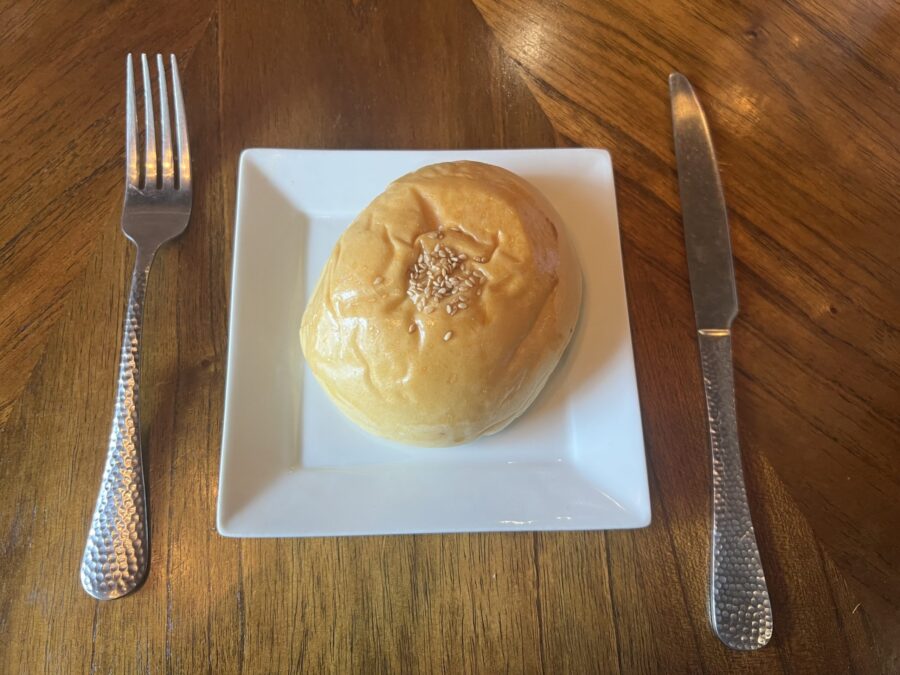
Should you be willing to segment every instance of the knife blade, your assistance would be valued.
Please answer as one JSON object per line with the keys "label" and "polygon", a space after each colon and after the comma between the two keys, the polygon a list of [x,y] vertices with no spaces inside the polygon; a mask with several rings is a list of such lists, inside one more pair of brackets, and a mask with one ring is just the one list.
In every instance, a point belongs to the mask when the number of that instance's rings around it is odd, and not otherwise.
{"label": "knife blade", "polygon": [[669,77],[674,142],[688,266],[698,337],[707,410],[712,462],[712,522],[710,556],[709,617],[713,630],[722,642],[732,649],[749,650],[764,647],[771,638],[773,626],[771,605],[747,498],[738,435],[732,363],[731,326],[738,311],[738,306],[726,206],[708,123],[692,86],[684,75],[673,73]]}
{"label": "knife blade", "polygon": [[670,89],[679,186],[685,234],[690,283],[698,329],[729,329],[738,311],[738,307],[730,237],[725,203],[717,164],[706,118],[693,89],[686,77],[674,72],[670,77]]}

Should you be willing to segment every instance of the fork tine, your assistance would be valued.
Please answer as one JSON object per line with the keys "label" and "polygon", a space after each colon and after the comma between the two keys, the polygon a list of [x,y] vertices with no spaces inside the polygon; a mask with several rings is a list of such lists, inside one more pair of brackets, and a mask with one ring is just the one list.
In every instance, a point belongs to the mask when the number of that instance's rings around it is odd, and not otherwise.
{"label": "fork tine", "polygon": [[172,92],[174,107],[175,126],[178,161],[178,189],[191,189],[191,167],[187,125],[179,74],[175,54],[170,54],[170,60],[172,75]]}
{"label": "fork tine", "polygon": [[140,175],[137,140],[136,104],[135,95],[133,61],[132,54],[128,53],[126,63],[126,133],[125,146],[126,150],[125,169],[126,186],[139,188]]}
{"label": "fork tine", "polygon": [[145,160],[144,164],[145,174],[144,189],[151,189],[157,187],[157,154],[152,91],[149,67],[146,54],[141,54],[142,61],[145,111]]}
{"label": "fork tine", "polygon": [[160,121],[160,149],[161,153],[160,162],[163,188],[169,188],[174,186],[174,176],[175,170],[173,158],[171,133],[166,76],[162,54],[156,54],[158,76]]}

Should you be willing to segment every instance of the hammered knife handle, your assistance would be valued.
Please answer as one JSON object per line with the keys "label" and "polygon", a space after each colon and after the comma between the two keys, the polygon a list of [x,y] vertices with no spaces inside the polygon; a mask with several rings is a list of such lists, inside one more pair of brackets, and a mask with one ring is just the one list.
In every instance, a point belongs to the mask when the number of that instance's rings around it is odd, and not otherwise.
{"label": "hammered knife handle", "polygon": [[733,374],[731,336],[729,330],[699,330],[699,341],[702,369],[707,406],[712,459],[712,529],[709,610],[712,627],[722,642],[732,649],[750,650],[764,647],[771,637],[773,628],[772,610],[746,494],[741,455],[738,439]]}
{"label": "hammered knife handle", "polygon": [[149,563],[149,531],[146,507],[146,496],[141,454],[138,398],[140,379],[140,355],[144,302],[148,276],[153,254],[142,254],[140,248],[136,257],[125,319],[112,427],[102,480],[81,563],[80,575],[82,586],[89,595],[102,600],[119,598],[136,589],[146,577]]}

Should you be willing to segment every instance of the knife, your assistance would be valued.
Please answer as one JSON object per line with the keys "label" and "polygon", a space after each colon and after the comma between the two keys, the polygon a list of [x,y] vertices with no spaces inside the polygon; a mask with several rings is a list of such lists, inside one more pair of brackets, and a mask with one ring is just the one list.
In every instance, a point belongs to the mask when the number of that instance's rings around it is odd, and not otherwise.
{"label": "knife", "polygon": [[692,86],[684,75],[672,73],[669,78],[675,150],[690,283],[697,329],[707,407],[712,463],[712,522],[709,595],[709,616],[713,630],[723,643],[733,649],[746,650],[759,649],[769,642],[773,629],[772,609],[746,495],[737,426],[732,361],[731,329],[738,307],[729,230],[723,193],[708,124]]}

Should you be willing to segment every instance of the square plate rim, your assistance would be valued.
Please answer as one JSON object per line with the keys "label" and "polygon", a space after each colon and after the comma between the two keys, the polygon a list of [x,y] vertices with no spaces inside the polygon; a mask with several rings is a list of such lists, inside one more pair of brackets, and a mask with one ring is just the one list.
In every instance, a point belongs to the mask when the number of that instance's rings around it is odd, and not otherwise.
{"label": "square plate rim", "polygon": [[[638,529],[649,526],[652,520],[648,465],[643,425],[643,415],[637,383],[637,374],[634,368],[634,352],[630,313],[627,309],[627,288],[624,277],[624,256],[621,247],[621,233],[615,187],[612,157],[609,149],[584,147],[570,148],[545,147],[541,148],[405,149],[401,148],[381,149],[289,148],[260,146],[243,149],[239,156],[237,176],[231,274],[228,286],[229,293],[226,367],[224,389],[222,427],[219,457],[219,475],[216,505],[216,527],[220,535],[230,538],[296,538],[350,536],[387,536],[395,534],[546,531],[602,531],[616,529]],[[633,517],[625,525],[568,528],[522,527],[503,529],[496,527],[465,527],[458,529],[413,529],[346,532],[265,533],[247,532],[233,528],[223,517],[226,495],[225,483],[226,455],[230,454],[228,441],[230,400],[233,388],[229,377],[236,354],[233,348],[235,328],[234,317],[239,294],[235,292],[240,258],[239,236],[242,230],[242,213],[246,197],[245,172],[252,161],[258,170],[265,173],[265,169],[255,160],[284,155],[308,156],[323,155],[399,155],[448,156],[445,161],[451,161],[450,155],[465,155],[477,161],[479,155],[526,154],[540,154],[544,153],[583,155],[595,155],[608,163],[610,170],[610,188],[613,198],[612,208],[614,216],[622,285],[626,309],[624,316],[639,422],[641,491],[639,503],[630,505],[629,511]],[[442,161],[439,156],[432,161]],[[239,509],[230,516],[241,513]]]}

